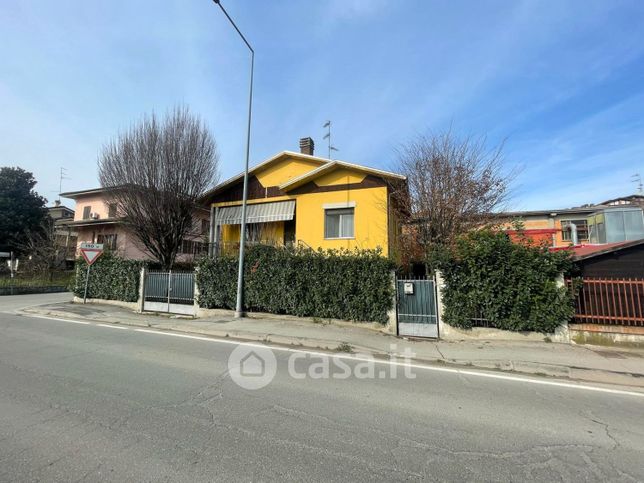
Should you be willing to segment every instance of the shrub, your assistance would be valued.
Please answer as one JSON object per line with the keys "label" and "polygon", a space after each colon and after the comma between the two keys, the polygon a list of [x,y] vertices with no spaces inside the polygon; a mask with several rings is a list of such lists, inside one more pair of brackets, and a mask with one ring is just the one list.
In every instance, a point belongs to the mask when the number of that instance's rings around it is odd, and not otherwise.
{"label": "shrub", "polygon": [[[245,274],[244,309],[274,313],[349,320],[387,322],[387,313],[393,303],[393,289],[390,273],[394,267],[392,262],[375,250],[317,250],[264,246],[252,246],[247,249],[244,270]],[[200,307],[235,309],[238,259],[230,256],[202,259],[197,274]]]}
{"label": "shrub", "polygon": [[[137,302],[139,293],[140,272],[143,262],[121,258],[106,252],[91,266],[87,297],[93,298],[131,302]],[[80,257],[76,262],[76,275],[73,285],[72,290],[76,296],[83,298],[87,271],[87,263]]]}
{"label": "shrub", "polygon": [[444,294],[444,321],[453,326],[467,329],[472,327],[472,319],[477,316],[486,319],[496,328],[514,331],[552,332],[555,328],[573,316],[573,300],[567,288],[557,285],[556,280],[561,273],[569,271],[571,267],[570,255],[565,251],[551,252],[545,247],[531,246],[527,243],[513,243],[505,233],[491,230],[479,230],[461,237],[440,264],[446,283]]}

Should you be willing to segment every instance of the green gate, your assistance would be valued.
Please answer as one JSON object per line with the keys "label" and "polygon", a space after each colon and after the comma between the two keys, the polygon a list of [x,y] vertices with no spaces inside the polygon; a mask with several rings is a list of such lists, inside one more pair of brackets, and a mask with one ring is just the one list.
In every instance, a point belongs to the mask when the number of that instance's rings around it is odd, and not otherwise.
{"label": "green gate", "polygon": [[171,271],[146,271],[144,279],[144,300],[143,311],[149,311],[173,313],[187,315],[195,315],[194,298],[195,276],[195,272],[182,272],[169,270]]}
{"label": "green gate", "polygon": [[396,279],[396,286],[398,335],[405,336],[438,338],[438,321],[435,282],[433,279]]}

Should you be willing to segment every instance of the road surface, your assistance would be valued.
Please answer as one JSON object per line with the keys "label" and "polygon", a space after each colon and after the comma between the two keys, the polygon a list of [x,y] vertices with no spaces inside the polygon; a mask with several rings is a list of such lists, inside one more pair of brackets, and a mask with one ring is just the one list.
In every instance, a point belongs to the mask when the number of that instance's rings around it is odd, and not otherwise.
{"label": "road surface", "polygon": [[[238,346],[235,342],[172,336],[139,329],[75,323],[0,313],[0,481],[294,481],[453,480],[540,481],[583,480],[644,481],[644,398],[617,392],[597,392],[581,388],[535,384],[529,379],[505,380],[436,370],[412,369],[415,379],[384,377],[335,379],[293,378],[287,369],[293,352],[276,350],[277,372],[271,383],[258,391],[240,388],[228,373],[228,357]],[[295,367],[303,374],[322,358],[303,352]],[[9,296],[0,302],[0,311],[9,312],[32,301]],[[345,361],[352,371],[362,362]],[[378,363],[376,375],[389,366]]]}

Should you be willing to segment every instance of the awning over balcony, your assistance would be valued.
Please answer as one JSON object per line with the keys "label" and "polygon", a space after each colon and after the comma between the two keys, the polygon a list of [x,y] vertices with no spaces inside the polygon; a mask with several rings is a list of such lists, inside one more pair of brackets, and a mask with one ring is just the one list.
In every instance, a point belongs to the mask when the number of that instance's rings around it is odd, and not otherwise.
{"label": "awning over balcony", "polygon": [[[286,201],[250,204],[247,204],[246,223],[265,223],[270,222],[292,220],[294,216],[295,204],[295,200],[290,200]],[[237,206],[225,207],[218,209],[215,222],[216,225],[228,225],[241,224],[242,205]]]}

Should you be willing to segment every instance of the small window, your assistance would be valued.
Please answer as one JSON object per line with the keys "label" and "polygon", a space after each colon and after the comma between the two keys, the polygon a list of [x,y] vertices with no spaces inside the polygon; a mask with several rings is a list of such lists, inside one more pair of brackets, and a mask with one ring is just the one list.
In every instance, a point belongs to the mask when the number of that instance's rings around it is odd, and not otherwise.
{"label": "small window", "polygon": [[192,254],[194,251],[194,243],[192,240],[188,240],[184,239],[182,242],[182,244],[179,252],[183,254]]}
{"label": "small window", "polygon": [[562,220],[561,224],[562,232],[562,241],[572,241],[571,232],[569,228],[570,224],[573,223],[576,225],[578,241],[588,241],[589,237],[588,227],[588,223],[586,219],[579,219],[575,220]]}
{"label": "small window", "polygon": [[202,220],[201,223],[201,234],[204,235],[209,233],[210,224],[208,220]]}
{"label": "small window", "polygon": [[90,218],[91,210],[91,206],[85,206],[83,209],[83,220],[86,220]]}
{"label": "small window", "polygon": [[343,209],[329,209],[325,210],[325,239],[344,238],[354,238],[354,208],[347,208]]}
{"label": "small window", "polygon": [[117,205],[114,203],[110,203],[108,206],[108,218],[116,218],[117,214]]}

